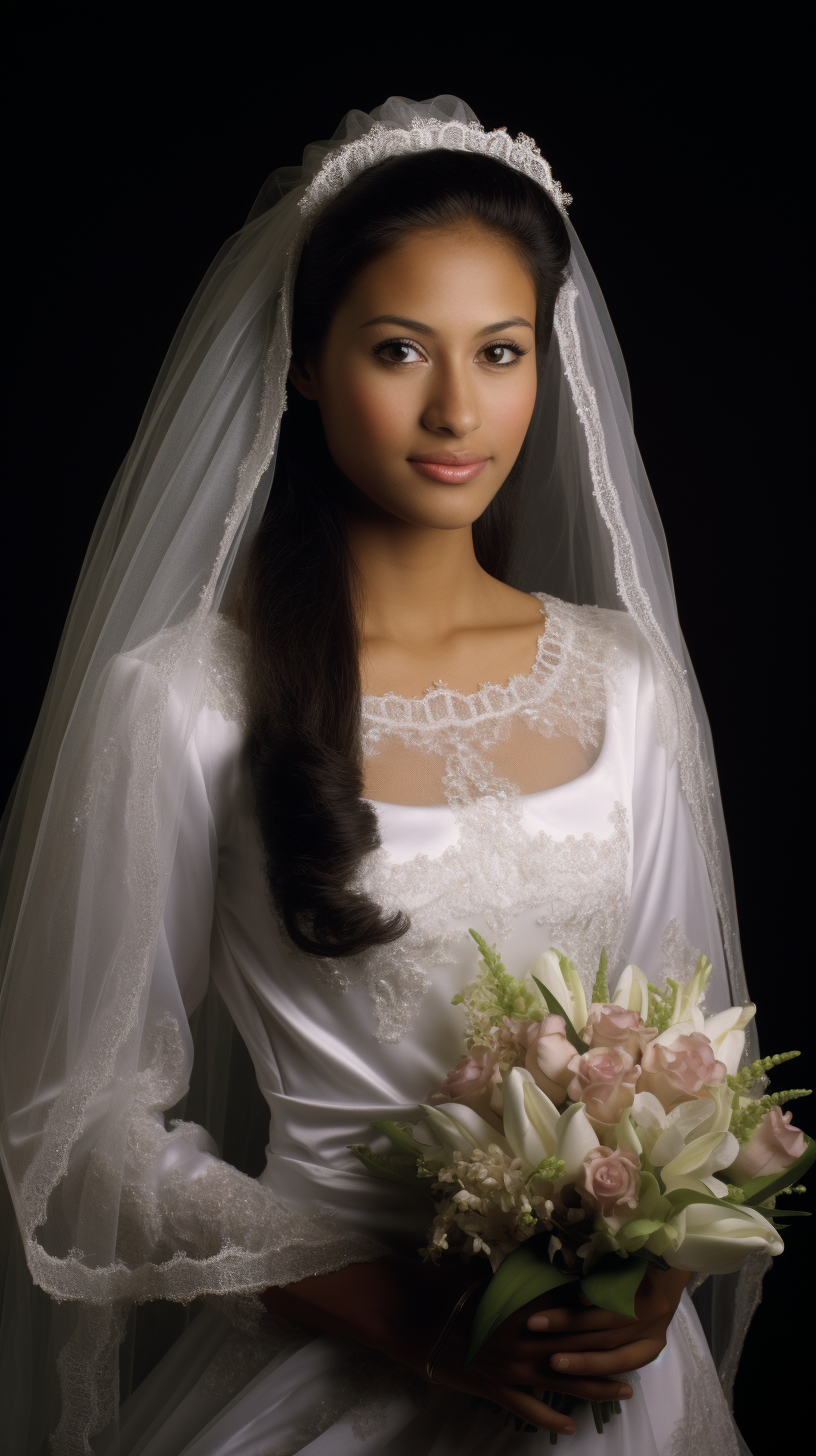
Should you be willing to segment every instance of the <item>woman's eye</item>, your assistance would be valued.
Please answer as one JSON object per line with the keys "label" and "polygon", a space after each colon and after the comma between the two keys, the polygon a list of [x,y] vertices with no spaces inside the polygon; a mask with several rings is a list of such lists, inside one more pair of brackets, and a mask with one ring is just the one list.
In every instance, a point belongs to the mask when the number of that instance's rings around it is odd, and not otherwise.
{"label": "woman's eye", "polygon": [[487,363],[504,366],[516,363],[526,351],[515,345],[509,344],[496,343],[485,347],[482,352]]}
{"label": "woman's eye", "polygon": [[422,360],[422,355],[415,345],[406,340],[387,340],[375,346],[374,353],[386,363],[397,364],[411,363]]}

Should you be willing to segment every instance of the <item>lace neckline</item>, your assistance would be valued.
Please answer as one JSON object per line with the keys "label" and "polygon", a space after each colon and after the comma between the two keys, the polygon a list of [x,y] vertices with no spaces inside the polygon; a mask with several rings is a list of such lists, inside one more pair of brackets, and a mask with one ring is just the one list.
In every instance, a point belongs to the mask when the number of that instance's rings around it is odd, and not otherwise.
{"label": "lace neckline", "polygon": [[567,615],[557,610],[563,604],[543,592],[531,593],[540,603],[545,627],[539,636],[535,661],[528,672],[516,674],[504,685],[485,683],[471,693],[460,692],[441,682],[434,683],[421,697],[406,698],[390,692],[381,696],[364,695],[362,699],[363,720],[367,728],[437,728],[443,724],[473,723],[483,719],[500,717],[515,713],[532,701],[541,702],[543,692],[552,693],[560,676],[559,669],[565,661],[569,622]]}

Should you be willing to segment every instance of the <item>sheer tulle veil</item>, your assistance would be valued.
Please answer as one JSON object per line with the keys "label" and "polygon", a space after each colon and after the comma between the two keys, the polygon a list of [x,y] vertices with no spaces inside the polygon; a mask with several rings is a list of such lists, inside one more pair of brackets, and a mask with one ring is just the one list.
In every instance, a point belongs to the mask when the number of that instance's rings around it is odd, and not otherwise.
{"label": "sheer tulle veil", "polygon": [[[280,169],[270,176],[245,226],[219,252],[181,322],[124,463],[108,494],[85,559],[31,745],[5,816],[2,855],[2,1160],[28,1268],[36,1286],[67,1305],[62,1317],[81,1359],[63,1358],[63,1398],[76,1432],[93,1430],[112,1415],[116,1347],[129,1303],[251,1290],[281,1279],[281,1239],[231,1240],[204,1258],[182,1247],[151,1258],[127,1220],[134,1175],[134,1120],[180,1107],[195,1050],[189,1027],[167,1026],[164,1040],[142,1034],[184,791],[183,754],[207,660],[214,624],[233,599],[274,478],[276,438],[286,398],[292,295],[300,249],[317,212],[360,171],[395,153],[435,148],[484,152],[535,179],[565,214],[569,201],[531,140],[483,130],[463,102],[444,96],[421,104],[394,97],[370,115],[352,110],[331,140],[307,146],[301,167]],[[660,728],[669,759],[677,762],[719,915],[723,944],[710,948],[721,1004],[748,1000],[737,935],[732,881],[708,722],[682,639],[663,532],[636,443],[625,366],[601,293],[569,221],[572,258],[556,307],[555,336],[543,371],[521,483],[524,545],[513,567],[515,585],[629,612],[654,656],[660,687]],[[35,1303],[21,1265],[15,1277],[16,1324],[5,1331],[14,1382],[38,1344]],[[727,1296],[710,1310],[720,1354],[733,1364]],[[227,1100],[226,1077],[215,1069],[207,1096],[217,1142]]]}

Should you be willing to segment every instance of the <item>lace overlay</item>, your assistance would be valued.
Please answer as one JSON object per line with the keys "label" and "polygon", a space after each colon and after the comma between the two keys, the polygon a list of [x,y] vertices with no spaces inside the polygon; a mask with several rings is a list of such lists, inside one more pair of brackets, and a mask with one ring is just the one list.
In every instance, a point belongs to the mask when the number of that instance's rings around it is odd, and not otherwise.
{"label": "lace overlay", "polygon": [[[382,848],[361,867],[358,884],[387,911],[400,907],[410,916],[410,929],[399,941],[352,958],[306,962],[339,991],[364,983],[373,1003],[377,1039],[398,1043],[413,1026],[434,966],[450,962],[462,940],[463,925],[481,913],[498,944],[510,939],[515,916],[533,910],[553,942],[569,952],[589,993],[602,946],[614,966],[628,915],[629,830],[624,806],[617,802],[609,818],[610,832],[558,838],[543,831],[531,836],[523,826],[523,805],[516,785],[495,771],[491,750],[519,723],[543,737],[574,738],[589,755],[597,755],[603,739],[608,692],[618,683],[628,622],[620,613],[572,605],[537,592],[546,619],[533,669],[501,686],[486,684],[469,696],[437,684],[419,700],[390,695],[363,698],[363,744],[367,758],[393,747],[435,756],[441,761],[443,794],[454,815],[459,839],[438,857],[418,854],[406,863],[394,863]],[[246,724],[247,637],[228,619],[219,617],[209,639],[203,692],[206,706],[239,723]]]}
{"label": "lace overlay", "polygon": [[[673,917],[669,922],[662,937],[660,951],[661,957],[656,974],[657,985],[665,986],[666,978],[670,977],[682,984],[686,984],[693,974],[701,953],[687,938],[677,918]],[[704,995],[699,1004],[704,1005]]]}
{"label": "lace overlay", "polygon": [[208,641],[200,659],[205,669],[203,692],[205,707],[220,712],[225,719],[248,728],[247,678],[249,666],[249,638],[231,619],[214,613]]}
{"label": "lace overlay", "polygon": [[542,831],[532,837],[524,830],[520,800],[489,797],[456,809],[459,840],[436,858],[421,854],[402,864],[391,862],[384,850],[377,851],[367,865],[360,884],[388,910],[399,905],[410,915],[410,928],[399,941],[352,959],[320,962],[323,973],[340,991],[359,981],[366,985],[373,1004],[377,1037],[383,1042],[397,1042],[412,1028],[433,967],[452,960],[464,934],[463,924],[481,914],[497,944],[510,940],[514,918],[524,911],[539,910],[538,920],[553,942],[568,949],[589,993],[602,946],[606,946],[610,964],[615,964],[628,914],[627,878],[629,847],[627,816],[623,804],[616,804],[609,817],[612,828],[607,838],[588,833],[559,840]]}
{"label": "lace overlay", "polygon": [[[452,807],[489,794],[505,797],[519,792],[517,784],[496,766],[499,760],[507,767],[513,757],[496,749],[519,730],[576,743],[583,752],[582,770],[590,766],[602,745],[608,685],[618,677],[621,632],[627,629],[621,614],[590,607],[578,607],[536,592],[545,620],[533,668],[527,675],[516,675],[504,686],[485,684],[475,693],[463,694],[438,683],[421,698],[408,699],[392,694],[362,698],[363,751],[367,759],[398,752],[435,757],[439,763],[440,797]],[[523,741],[515,756],[525,755]]]}

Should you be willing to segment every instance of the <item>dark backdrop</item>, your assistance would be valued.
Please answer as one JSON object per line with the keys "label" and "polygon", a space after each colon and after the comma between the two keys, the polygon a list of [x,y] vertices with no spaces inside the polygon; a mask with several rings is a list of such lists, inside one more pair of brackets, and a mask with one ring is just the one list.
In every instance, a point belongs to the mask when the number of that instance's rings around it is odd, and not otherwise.
{"label": "dark backdrop", "polygon": [[[802,323],[796,259],[805,237],[796,228],[802,154],[797,152],[795,39],[746,28],[719,37],[702,15],[610,23],[509,9],[486,27],[460,12],[448,28],[428,12],[399,14],[400,32],[383,29],[389,10],[356,11],[339,24],[311,15],[279,22],[265,9],[237,6],[219,13],[217,34],[202,30],[202,11],[188,12],[189,30],[144,41],[155,12],[118,11],[115,32],[103,18],[37,16],[12,50],[20,87],[13,119],[10,228],[15,255],[5,299],[17,400],[6,431],[7,745],[1,762],[9,790],[32,729],[88,537],[183,310],[222,239],[240,226],[266,174],[276,166],[297,161],[308,139],[330,136],[346,109],[369,109],[392,93],[422,98],[450,91],[469,101],[485,124],[532,133],[575,202],[570,213],[605,293],[629,368],[638,436],[671,550],[681,620],[711,718],[733,855],[749,984],[760,1005],[760,1035],[765,1052],[797,1044],[799,1017],[791,997],[781,1002],[782,973],[790,973],[797,999],[805,994],[805,927],[798,880],[801,727],[792,738],[802,666],[796,584],[808,579],[797,421],[805,403],[795,354]],[[755,1454],[779,1440],[782,1390],[788,1414],[805,1234],[794,1224],[787,1253],[770,1274],[737,1383],[737,1415]]]}

